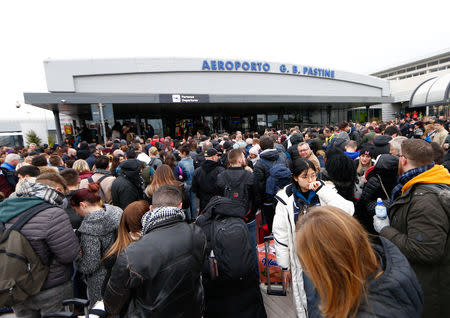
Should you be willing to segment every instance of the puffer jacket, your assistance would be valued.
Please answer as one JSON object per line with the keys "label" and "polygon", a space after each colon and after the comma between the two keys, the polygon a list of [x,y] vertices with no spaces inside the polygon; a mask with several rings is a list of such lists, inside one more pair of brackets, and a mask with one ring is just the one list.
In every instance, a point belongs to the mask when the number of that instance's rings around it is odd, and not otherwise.
{"label": "puffer jacket", "polygon": [[201,311],[203,294],[201,279],[202,266],[205,259],[206,243],[206,238],[201,228],[193,224],[188,224],[183,221],[179,221],[156,227],[138,241],[131,244],[121,253],[112,270],[111,277],[106,287],[104,298],[105,308],[110,315],[117,315],[121,312],[126,311],[126,317],[191,317],[200,318],[202,315]]}
{"label": "puffer jacket", "polygon": [[194,175],[192,181],[192,186],[191,191],[194,192],[200,201],[200,212],[204,209],[211,198],[216,195],[221,195],[220,190],[216,187],[217,180],[217,176],[226,169],[219,163],[211,160],[205,160],[198,169],[195,170]]}
{"label": "puffer jacket", "polygon": [[[373,227],[373,216],[375,212],[367,210],[367,204],[380,198],[383,200],[389,200],[392,190],[397,185],[398,169],[398,157],[388,154],[381,154],[374,167],[374,169],[369,171],[366,178],[367,182],[365,183],[360,197],[356,204],[356,212],[355,216],[370,234],[377,234]],[[383,190],[382,183],[387,193]]]}
{"label": "puffer jacket", "polygon": [[[21,233],[30,243],[32,247],[41,260],[43,264],[49,265],[50,270],[41,290],[49,289],[63,284],[71,279],[73,272],[73,267],[72,263],[79,253],[80,247],[76,236],[73,230],[67,214],[62,208],[55,206],[40,212],[32,218],[22,228]],[[6,223],[6,229],[14,224],[20,216],[20,214]],[[15,200],[20,200],[20,197]]]}
{"label": "puffer jacket", "polygon": [[115,239],[117,229],[119,225],[123,210],[111,205],[106,204],[104,209],[97,210],[90,213],[85,216],[78,231],[80,234],[80,242],[82,254],[77,259],[75,263],[79,271],[84,274],[86,278],[90,301],[92,306],[95,305],[95,302],[101,299],[101,290],[107,271],[105,267],[101,263],[101,259],[113,243]]}
{"label": "puffer jacket", "polygon": [[[420,285],[414,272],[405,257],[394,244],[382,237],[377,239],[373,245],[376,254],[381,261],[380,268],[383,272],[380,276],[374,279],[369,279],[367,286],[367,302],[364,296],[355,317],[359,318],[389,318],[393,317],[400,318],[419,318],[423,308],[423,298]],[[311,288],[313,283],[306,283],[305,289],[308,299],[308,314],[309,318],[322,318],[323,316],[319,309],[320,297],[315,289]],[[305,276],[305,282],[310,279]]]}
{"label": "puffer jacket", "polygon": [[144,183],[140,175],[141,165],[140,161],[133,159],[129,159],[122,162],[119,166],[120,170],[117,177],[114,181],[111,188],[111,193],[113,205],[118,206],[122,209],[124,209],[131,203],[135,201],[143,199],[144,189]]}
{"label": "puffer jacket", "polygon": [[[293,185],[291,184],[278,192],[276,196],[278,202],[273,223],[273,233],[277,260],[277,264],[284,269],[290,269],[292,276],[292,290],[298,318],[307,317],[307,301],[303,283],[303,271],[297,256],[295,242],[296,225],[294,221],[294,207],[295,199],[292,190]],[[352,215],[354,212],[354,207],[352,202],[345,199],[339,195],[332,184],[324,184],[317,192],[317,196],[319,197],[320,205],[329,205],[337,207]]]}
{"label": "puffer jacket", "polygon": [[[379,234],[394,243],[407,258],[415,272],[424,292],[424,312],[422,317],[450,317],[450,231],[450,174],[446,169],[436,164],[433,168],[419,175],[408,182],[402,189],[403,194],[394,201],[388,212],[390,226],[384,227]],[[431,183],[448,185],[439,187]]]}

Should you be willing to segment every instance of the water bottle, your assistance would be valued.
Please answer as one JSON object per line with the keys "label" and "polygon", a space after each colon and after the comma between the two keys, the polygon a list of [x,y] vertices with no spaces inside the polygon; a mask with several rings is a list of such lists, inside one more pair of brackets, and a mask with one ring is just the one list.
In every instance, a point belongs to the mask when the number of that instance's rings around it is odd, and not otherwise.
{"label": "water bottle", "polygon": [[375,212],[377,217],[383,219],[385,219],[387,216],[387,210],[385,206],[384,207],[383,202],[381,198],[378,198],[377,200],[377,204],[375,208]]}

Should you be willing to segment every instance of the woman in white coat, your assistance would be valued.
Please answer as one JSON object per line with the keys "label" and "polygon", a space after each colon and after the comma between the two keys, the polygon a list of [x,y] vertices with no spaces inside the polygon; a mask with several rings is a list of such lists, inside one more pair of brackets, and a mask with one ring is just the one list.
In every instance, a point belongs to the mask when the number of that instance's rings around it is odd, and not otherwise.
{"label": "woman in white coat", "polygon": [[304,292],[302,269],[296,253],[295,240],[295,232],[297,219],[300,214],[305,214],[310,207],[315,206],[334,206],[340,208],[352,216],[354,212],[354,206],[352,202],[345,199],[337,193],[337,191],[332,184],[316,180],[316,171],[313,163],[305,159],[299,158],[293,162],[292,170],[293,176],[293,182],[277,193],[276,198],[278,202],[273,223],[273,232],[277,261],[278,265],[283,269],[282,275],[286,288],[292,281],[292,287],[294,302],[297,312],[297,317],[307,317],[307,301],[305,291]]}

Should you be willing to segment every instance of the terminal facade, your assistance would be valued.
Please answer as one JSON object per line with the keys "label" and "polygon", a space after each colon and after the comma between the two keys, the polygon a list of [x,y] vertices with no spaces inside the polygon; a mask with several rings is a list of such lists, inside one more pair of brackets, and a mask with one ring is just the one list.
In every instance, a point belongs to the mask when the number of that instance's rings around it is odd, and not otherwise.
{"label": "terminal facade", "polygon": [[[48,93],[24,93],[25,103],[53,111],[56,124],[69,131],[84,122],[95,126],[99,121],[99,102],[103,105],[104,117],[110,128],[116,121],[132,121],[144,124],[151,123],[159,134],[176,136],[187,129],[214,132],[240,130],[259,130],[267,127],[286,128],[297,125],[304,126],[331,124],[350,119],[359,120],[382,119],[380,110],[370,110],[371,105],[389,104],[393,101],[390,95],[389,82],[385,79],[326,68],[306,65],[247,60],[160,58],[134,58],[130,59],[57,60],[44,60]],[[360,106],[365,113],[359,113],[359,118],[354,118],[351,109]]]}

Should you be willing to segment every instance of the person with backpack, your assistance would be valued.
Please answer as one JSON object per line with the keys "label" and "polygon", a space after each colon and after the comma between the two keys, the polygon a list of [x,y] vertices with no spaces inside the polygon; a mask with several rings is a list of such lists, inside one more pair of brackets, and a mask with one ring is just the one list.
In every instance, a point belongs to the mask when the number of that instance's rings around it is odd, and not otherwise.
{"label": "person with backpack", "polygon": [[[0,290],[9,290],[9,293],[0,293],[0,306],[12,306],[17,317],[39,317],[44,314],[63,310],[62,301],[71,297],[73,292],[71,279],[73,272],[73,262],[79,253],[80,249],[77,237],[72,229],[67,213],[63,210],[64,196],[66,189],[65,180],[57,174],[43,174],[38,176],[35,183],[24,183],[17,191],[18,198],[7,199],[0,203],[0,230],[1,234],[0,247],[9,253],[0,253]],[[26,260],[22,258],[13,256],[14,254],[25,256]]]}
{"label": "person with backpack", "polygon": [[157,171],[155,170],[164,163],[162,161],[159,157],[159,153],[157,148],[153,146],[151,146],[148,152],[150,157],[150,160],[148,164],[153,170],[153,171]]}
{"label": "person with backpack", "polygon": [[297,312],[297,317],[307,317],[307,313],[305,309],[307,305],[303,284],[302,268],[296,255],[296,247],[294,242],[294,238],[296,231],[296,224],[299,216],[306,213],[310,207],[330,205],[340,208],[350,215],[354,214],[354,206],[352,202],[345,199],[337,193],[337,191],[333,185],[316,180],[316,171],[313,162],[300,158],[293,162],[292,175],[292,182],[277,193],[275,197],[278,202],[276,206],[276,211],[273,222],[273,232],[277,263],[282,268],[282,278],[286,287],[292,282],[293,297]]}
{"label": "person with backpack", "polygon": [[176,186],[166,185],[160,187],[153,193],[152,204],[149,211],[142,216],[142,237],[125,248],[120,254],[113,268],[103,297],[106,311],[112,316],[121,314],[126,317],[183,317],[202,318],[203,292],[201,276],[202,268],[206,255],[206,241],[205,234],[197,225],[187,223],[184,211],[181,210],[182,202],[182,195]]}
{"label": "person with backpack", "polygon": [[287,167],[285,162],[276,149],[274,149],[274,141],[272,137],[268,136],[263,136],[260,140],[260,146],[262,151],[258,160],[254,165],[254,175],[256,190],[256,206],[261,209],[263,215],[270,231],[271,232],[276,202],[274,198],[277,191],[287,185],[291,179],[291,172]]}
{"label": "person with backpack", "polygon": [[113,183],[116,178],[107,169],[109,165],[109,157],[102,155],[96,158],[94,168],[93,175],[87,178],[80,181],[80,189],[88,188],[88,185],[94,183],[99,183],[100,187],[99,192],[103,203],[112,204],[111,188]]}
{"label": "person with backpack", "polygon": [[81,253],[75,262],[77,269],[85,276],[87,283],[90,306],[94,306],[96,302],[101,299],[101,290],[106,274],[106,269],[101,263],[101,259],[111,246],[115,240],[117,235],[117,229],[119,225],[122,213],[122,209],[118,207],[107,204],[103,205],[99,191],[100,187],[99,183],[90,183],[88,188],[82,189],[74,193],[70,200],[70,204],[77,214],[84,218],[77,232],[80,236]]}
{"label": "person with backpack", "polygon": [[433,148],[428,142],[418,139],[407,139],[402,142],[399,157],[398,172],[399,176],[398,183],[394,188],[391,195],[392,204],[389,209],[386,218],[373,217],[373,225],[376,232],[396,245],[406,257],[414,270],[424,292],[424,309],[422,317],[450,317],[450,218],[450,173],[444,167],[433,162]]}
{"label": "person with backpack", "polygon": [[113,202],[113,205],[118,206],[122,209],[125,209],[128,204],[135,201],[143,199],[144,191],[144,182],[140,174],[142,166],[141,167],[141,162],[136,159],[128,159],[122,162],[121,162],[118,168],[119,169],[118,176],[114,181],[111,188],[111,194]]}
{"label": "person with backpack", "polygon": [[[203,267],[202,279],[205,292],[205,312],[203,317],[212,317],[217,318],[234,317],[265,318],[266,314],[260,289],[256,266],[254,259],[254,248],[244,219],[247,212],[243,204],[233,199],[216,196],[212,198],[195,222],[202,228],[207,238],[207,258]],[[228,154],[232,156],[232,151]]]}
{"label": "person with backpack", "polygon": [[217,189],[217,176],[226,169],[218,162],[219,160],[218,154],[216,149],[212,148],[207,150],[206,159],[199,168],[195,170],[192,183],[192,190],[196,195],[199,199],[199,207],[201,212],[204,209],[209,201],[213,196],[221,194],[219,189]]}
{"label": "person with backpack", "polygon": [[[255,217],[256,209],[254,205],[255,199],[254,177],[252,173],[244,169],[246,162],[244,154],[241,149],[232,149],[228,155],[228,168],[217,176],[217,186],[222,196],[229,198],[237,202],[243,206],[246,212],[245,219],[252,241],[252,245],[256,248],[256,222]],[[255,257],[256,255],[256,250],[255,251]]]}

